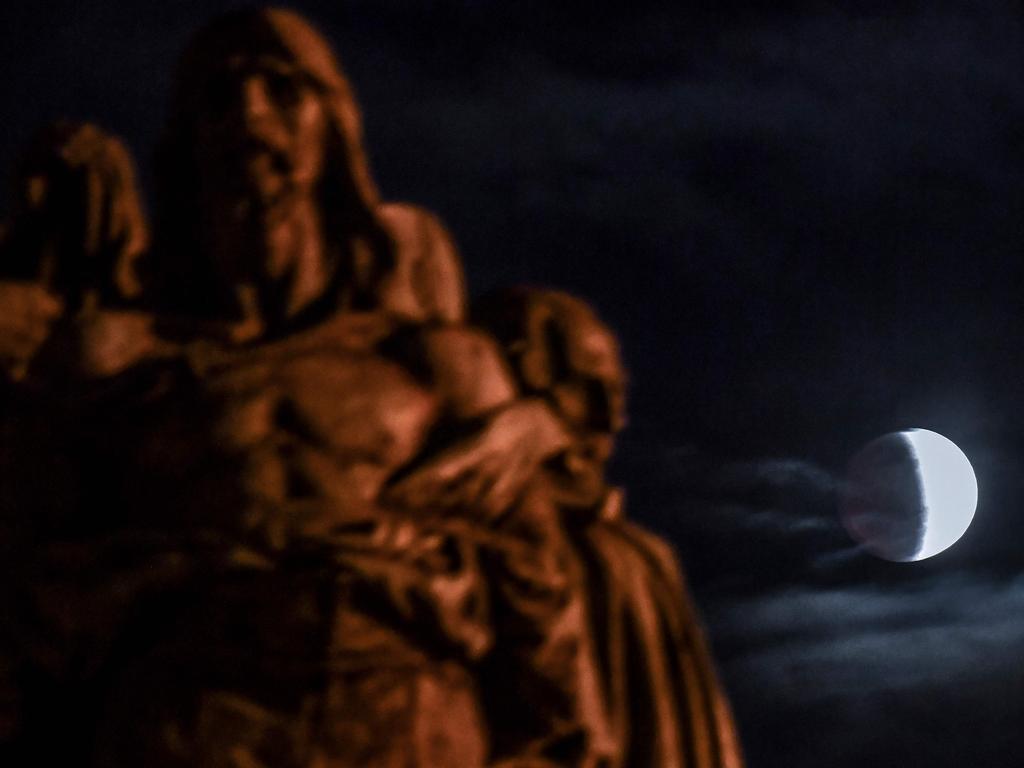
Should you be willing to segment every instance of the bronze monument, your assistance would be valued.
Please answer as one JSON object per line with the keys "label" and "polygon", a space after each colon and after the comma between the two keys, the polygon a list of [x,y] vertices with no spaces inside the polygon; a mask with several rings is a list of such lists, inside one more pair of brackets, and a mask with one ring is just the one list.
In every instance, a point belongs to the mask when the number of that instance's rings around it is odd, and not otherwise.
{"label": "bronze monument", "polygon": [[421,208],[381,202],[362,151],[359,110],[328,44],[294,12],[262,10],[229,13],[198,33],[181,61],[169,124],[157,156],[158,195],[151,239],[127,150],[95,125],[60,124],[40,132],[16,177],[15,205],[0,242],[0,358],[5,374],[0,528],[6,573],[0,596],[0,758],[4,765],[77,764],[94,766],[533,768],[564,766],[739,768],[742,762],[729,709],[675,559],[666,544],[622,518],[622,494],[604,480],[604,467],[624,418],[624,377],[614,337],[583,303],[555,291],[516,289],[481,301],[468,319],[460,259],[444,226]]}

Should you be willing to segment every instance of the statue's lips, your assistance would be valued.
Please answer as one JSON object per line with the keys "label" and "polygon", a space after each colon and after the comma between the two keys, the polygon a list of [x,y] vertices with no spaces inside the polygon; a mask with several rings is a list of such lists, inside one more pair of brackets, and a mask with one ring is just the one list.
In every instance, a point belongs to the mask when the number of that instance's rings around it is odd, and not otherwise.
{"label": "statue's lips", "polygon": [[233,145],[224,147],[218,152],[220,165],[229,178],[248,177],[257,178],[264,175],[280,175],[285,176],[291,173],[292,163],[289,154],[285,148],[265,139],[249,137]]}
{"label": "statue's lips", "polygon": [[236,161],[238,169],[251,179],[259,181],[266,177],[273,177],[277,176],[284,177],[290,173],[290,164],[285,154],[274,150],[265,149],[245,153],[239,156]]}
{"label": "statue's lips", "polygon": [[226,191],[231,195],[245,198],[256,204],[268,205],[284,195],[291,185],[292,175],[292,166],[286,153],[264,146],[258,146],[247,150],[243,149],[228,156],[222,166],[222,176]]}
{"label": "statue's lips", "polygon": [[253,178],[243,173],[233,180],[224,202],[228,203],[233,220],[241,221],[256,217],[265,224],[286,219],[299,192],[289,176],[276,175],[271,176],[263,175]]}

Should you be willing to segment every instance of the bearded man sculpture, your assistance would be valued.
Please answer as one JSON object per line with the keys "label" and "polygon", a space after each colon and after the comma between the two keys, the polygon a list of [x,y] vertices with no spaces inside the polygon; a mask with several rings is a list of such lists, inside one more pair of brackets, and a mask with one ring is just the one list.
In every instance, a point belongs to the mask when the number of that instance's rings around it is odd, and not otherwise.
{"label": "bearded man sculpture", "polygon": [[[0,597],[9,622],[0,636],[0,754],[10,766],[64,761],[97,766],[420,766],[424,768],[682,765],[734,768],[739,757],[701,758],[681,749],[637,754],[621,725],[632,702],[615,680],[595,612],[620,599],[595,595],[580,538],[600,540],[567,524],[564,488],[555,468],[597,444],[559,398],[522,375],[513,347],[466,323],[462,270],[452,240],[436,218],[413,206],[381,203],[365,162],[358,109],[327,43],[303,19],[285,10],[229,13],[198,34],[182,58],[167,131],[158,151],[156,225],[151,249],[133,246],[111,265],[131,264],[131,290],[76,303],[67,323],[52,317],[86,286],[44,287],[6,282],[35,334],[12,355],[2,461],[5,531],[20,542]],[[83,209],[142,211],[125,173],[105,173],[79,199]],[[710,727],[694,709],[659,708],[658,734]],[[644,557],[645,545],[596,544],[603,558]],[[628,594],[624,617],[657,592],[664,603],[686,595],[639,589]],[[8,240],[11,265],[38,258],[16,238]],[[638,684],[640,708],[673,693]],[[80,249],[62,246],[55,259],[74,265]],[[722,694],[705,675],[699,688],[717,701]],[[603,489],[601,459],[588,486]],[[59,146],[56,180],[71,156]],[[667,608],[674,621],[693,622],[683,609]],[[14,217],[10,232],[26,231],[25,218]],[[6,492],[28,475],[25,492]]]}

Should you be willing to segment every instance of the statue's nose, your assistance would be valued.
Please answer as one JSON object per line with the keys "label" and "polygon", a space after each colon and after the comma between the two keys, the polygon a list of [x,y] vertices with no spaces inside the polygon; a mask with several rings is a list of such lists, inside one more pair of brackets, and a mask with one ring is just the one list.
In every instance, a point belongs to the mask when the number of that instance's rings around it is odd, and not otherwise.
{"label": "statue's nose", "polygon": [[268,119],[273,113],[273,106],[265,78],[260,75],[250,75],[243,80],[242,87],[240,109],[242,119],[246,127],[251,129],[257,127]]}

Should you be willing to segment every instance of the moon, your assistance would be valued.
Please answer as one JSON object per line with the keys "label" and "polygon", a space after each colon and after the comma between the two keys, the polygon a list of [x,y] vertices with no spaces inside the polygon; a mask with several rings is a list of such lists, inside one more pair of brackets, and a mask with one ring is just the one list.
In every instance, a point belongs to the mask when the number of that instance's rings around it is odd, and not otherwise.
{"label": "moon", "polygon": [[913,562],[931,557],[947,549],[959,540],[973,521],[978,499],[977,481],[969,460],[954,443],[938,433],[922,429],[911,429],[882,436],[865,446],[850,462],[840,504],[841,521],[853,539],[877,556],[894,562]]}

